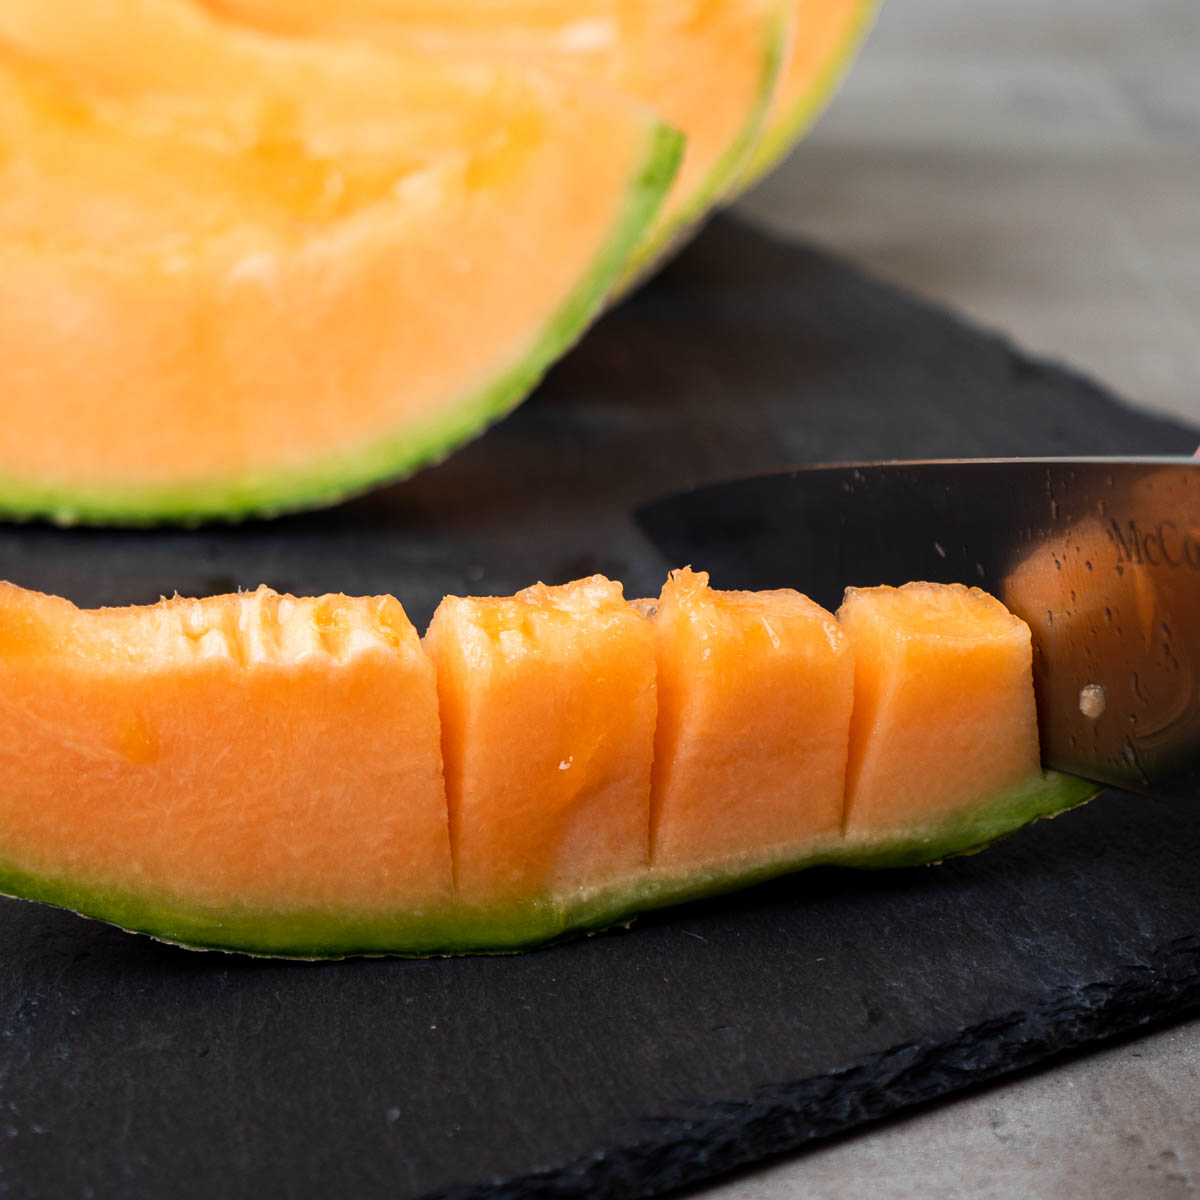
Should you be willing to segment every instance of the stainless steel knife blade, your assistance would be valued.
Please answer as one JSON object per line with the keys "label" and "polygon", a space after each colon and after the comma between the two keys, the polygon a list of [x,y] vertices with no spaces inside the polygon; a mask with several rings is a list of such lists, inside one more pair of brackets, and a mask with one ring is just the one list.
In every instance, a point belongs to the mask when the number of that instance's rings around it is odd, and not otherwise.
{"label": "stainless steel knife blade", "polygon": [[1049,766],[1132,790],[1161,792],[1200,783],[1200,462],[1186,458],[953,460],[818,466],[715,484],[649,503],[635,513],[641,527],[675,564],[691,563],[725,588],[793,587],[836,609],[846,586],[897,585],[915,578],[980,586],[996,595],[1031,626],[1034,644],[1034,673],[1044,762]]}

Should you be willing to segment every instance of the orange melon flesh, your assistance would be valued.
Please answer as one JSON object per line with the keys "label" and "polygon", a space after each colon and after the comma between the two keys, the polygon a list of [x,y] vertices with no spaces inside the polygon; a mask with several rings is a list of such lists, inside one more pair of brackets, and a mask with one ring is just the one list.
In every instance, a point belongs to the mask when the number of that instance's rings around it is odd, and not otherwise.
{"label": "orange melon flesh", "polygon": [[795,0],[794,33],[790,52],[763,131],[746,164],[738,191],[751,186],[777,165],[813,125],[847,71],[855,53],[870,28],[879,6],[879,0]]}
{"label": "orange melon flesh", "polygon": [[634,101],[521,66],[404,55],[365,45],[316,45],[235,29],[175,0],[15,1],[0,7],[0,235],[6,265],[0,280],[0,508],[72,519],[141,520],[272,511],[330,500],[436,457],[517,402],[594,313],[665,192],[679,152],[678,137]]}
{"label": "orange melon flesh", "polygon": [[433,948],[453,893],[434,672],[403,609],[392,597],[295,599],[268,590],[200,601],[174,599],[149,608],[80,611],[68,602],[0,584],[0,887],[75,907],[85,895],[84,909],[171,940],[279,953],[370,952],[399,937]]}
{"label": "orange melon flesh", "polygon": [[1041,778],[1029,628],[987,593],[960,585],[910,584],[897,588],[849,589],[837,617],[854,642],[854,709],[850,727],[846,790],[845,830],[850,841],[901,836],[943,826],[992,798]]}
{"label": "orange melon flesh", "polygon": [[[682,572],[669,581],[657,606],[626,604],[619,584],[597,577],[502,598],[444,599],[422,645],[396,600],[278,596],[273,591],[89,612],[57,599],[0,584],[0,893],[41,900],[185,945],[300,957],[502,951],[623,922],[644,909],[729,890],[819,862],[862,867],[916,864],[970,850],[1090,797],[1095,785],[1039,771],[1030,691],[1027,629],[982,593],[924,585],[850,592],[839,623],[794,593],[711,593],[703,576]],[[838,780],[848,765],[845,835]]]}
{"label": "orange melon flesh", "polygon": [[727,592],[710,590],[706,573],[675,571],[663,589],[653,619],[657,642],[658,706],[652,798],[652,859],[656,871],[700,874],[733,870],[798,856],[837,838],[841,831],[848,734],[853,699],[854,669],[850,640],[831,614],[795,591]]}
{"label": "orange melon flesh", "polygon": [[643,270],[683,227],[697,220],[732,184],[763,127],[791,41],[792,0],[522,0],[348,0],[333,5],[322,0],[202,0],[213,11],[259,27],[292,34],[327,35],[464,53],[509,56],[605,83],[640,98],[688,136],[682,167],[660,216],[635,253],[629,274]]}
{"label": "orange melon flesh", "polygon": [[557,587],[536,585],[510,598],[445,598],[435,614],[423,644],[436,667],[455,875],[461,902],[502,911],[515,905],[568,904],[645,874],[649,856],[650,784],[655,718],[655,666],[653,634],[649,625],[623,598],[621,585],[598,576]]}

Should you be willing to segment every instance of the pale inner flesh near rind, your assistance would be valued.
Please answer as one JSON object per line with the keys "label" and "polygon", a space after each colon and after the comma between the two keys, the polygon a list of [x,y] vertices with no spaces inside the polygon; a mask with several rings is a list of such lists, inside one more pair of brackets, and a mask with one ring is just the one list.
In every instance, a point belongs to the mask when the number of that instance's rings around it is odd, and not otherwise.
{"label": "pale inner flesh near rind", "polygon": [[688,138],[681,170],[657,220],[635,251],[625,277],[642,272],[685,226],[699,219],[732,186],[761,134],[791,46],[795,0],[517,0],[351,0],[333,5],[320,0],[201,0],[208,9],[234,21],[289,34],[332,36],[457,53],[497,55],[539,64],[570,75],[597,80],[643,100]]}
{"label": "pale inner flesh near rind", "polygon": [[6,416],[0,428],[0,505],[18,511],[101,518],[186,517],[275,509],[331,498],[425,462],[512,406],[585,325],[664,194],[679,154],[678,137],[635,101],[522,66],[405,56],[363,45],[314,46],[225,27],[184,4],[145,3],[52,6],[64,28],[145,44],[146,55],[92,56],[90,68],[19,27],[49,9],[17,3],[0,7],[0,381]]}
{"label": "pale inner flesh near rind", "polygon": [[[445,645],[427,656],[398,604],[390,598],[300,600],[268,592],[94,612],[6,585],[0,590],[0,814],[0,890],[53,903],[181,944],[302,957],[502,951],[624,921],[640,910],[724,891],[809,865],[902,866],[974,850],[1022,825],[1080,803],[1098,789],[1091,784],[1034,770],[1022,780],[975,790],[955,811],[941,805],[878,831],[852,828],[845,838],[823,826],[782,846],[729,841],[724,856],[649,863],[651,768],[644,665],[656,654],[645,606],[625,605],[618,586],[598,578],[559,588],[536,587],[506,600],[448,600],[430,636]],[[517,886],[498,887],[478,870],[452,883],[451,824],[460,850],[470,836],[486,851],[505,843],[503,813],[462,803],[464,746],[477,770],[506,771],[505,742],[513,767],[544,788],[546,755],[572,784],[550,784],[547,805],[479,778],[497,802],[517,805],[521,825],[507,839],[537,861],[521,863]],[[461,724],[458,750],[447,738],[447,690],[435,688],[434,669],[458,641],[453,688],[477,725]],[[626,849],[595,835],[600,826],[580,814],[624,811],[637,794],[644,795],[644,822],[626,825]],[[760,593],[746,606],[754,622],[798,608],[795,593]],[[442,748],[459,757],[459,807],[448,822],[441,767]],[[530,662],[591,696],[568,697]],[[623,709],[606,714],[588,701],[605,694]],[[738,797],[718,794],[722,773],[709,773],[713,804]],[[585,652],[553,662],[571,640],[588,644]],[[726,670],[757,669],[732,652]],[[693,594],[703,589],[695,578],[671,581]],[[521,697],[521,677],[544,697]],[[908,631],[926,637],[918,618]],[[599,768],[589,783],[589,755]]]}

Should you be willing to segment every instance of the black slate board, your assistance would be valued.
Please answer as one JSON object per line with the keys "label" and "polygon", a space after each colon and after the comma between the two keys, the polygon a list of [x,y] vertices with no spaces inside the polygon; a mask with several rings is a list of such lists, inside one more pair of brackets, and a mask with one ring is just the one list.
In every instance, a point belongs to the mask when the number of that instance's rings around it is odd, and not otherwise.
{"label": "black slate board", "polygon": [[[863,875],[822,869],[729,899],[657,914],[624,930],[518,957],[306,965],[191,954],[35,905],[0,903],[0,1194],[35,1196],[636,1196],[672,1188],[1200,1004],[1200,805],[1108,794],[1088,807],[1026,831],[982,855],[935,868]],[[626,581],[629,594],[655,593],[667,565],[642,538],[629,516],[635,502],[700,481],[808,461],[954,455],[1191,452],[1200,434],[1129,410],[1098,388],[804,247],[788,247],[720,220],[654,282],[598,326],[521,411],[438,469],[325,514],[191,533],[0,528],[0,576],[91,604],[150,601],[170,591],[199,594],[268,582],[284,590],[394,591],[422,623],[444,591],[498,592],[601,570]]]}

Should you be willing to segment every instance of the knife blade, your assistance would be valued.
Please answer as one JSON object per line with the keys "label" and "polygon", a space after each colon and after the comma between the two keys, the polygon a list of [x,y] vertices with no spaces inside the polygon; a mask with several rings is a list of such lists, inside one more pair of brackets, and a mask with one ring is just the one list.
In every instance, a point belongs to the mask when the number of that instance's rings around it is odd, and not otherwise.
{"label": "knife blade", "polygon": [[829,608],[837,608],[846,586],[898,585],[915,579],[976,585],[995,595],[1031,626],[1043,762],[1050,767],[1135,791],[1160,793],[1200,785],[1200,461],[1166,458],[990,459],[821,465],[708,485],[648,503],[634,513],[644,532],[674,561],[709,571],[717,588],[796,588]]}

